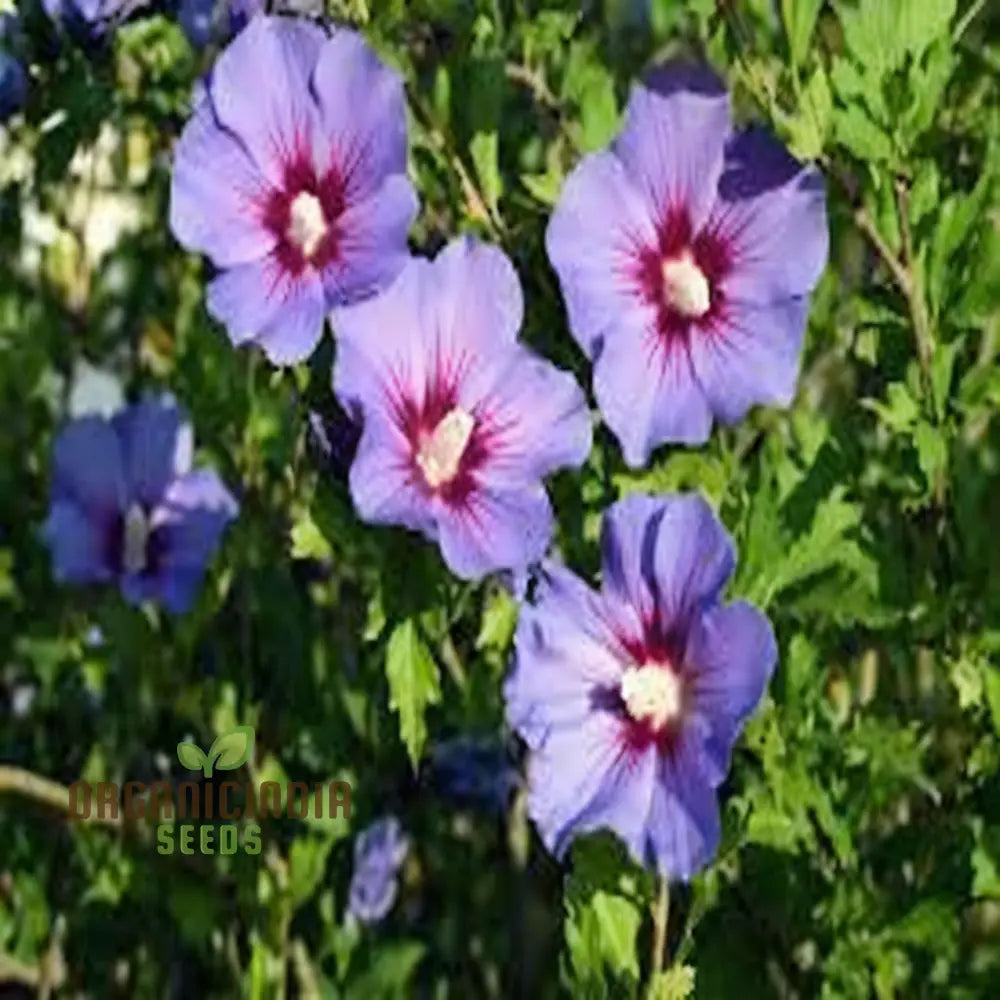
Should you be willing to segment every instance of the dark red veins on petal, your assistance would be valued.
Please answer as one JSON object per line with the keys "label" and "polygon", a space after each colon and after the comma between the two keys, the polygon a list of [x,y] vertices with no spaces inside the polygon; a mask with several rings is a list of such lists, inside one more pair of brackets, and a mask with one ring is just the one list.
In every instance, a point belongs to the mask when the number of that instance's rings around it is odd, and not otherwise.
{"label": "dark red veins on petal", "polygon": [[[281,188],[270,188],[259,203],[263,225],[278,238],[273,255],[281,271],[292,277],[300,275],[309,263],[319,271],[339,259],[342,248],[342,233],[339,221],[347,206],[346,179],[335,161],[322,175],[318,175],[308,151],[301,147],[288,157],[285,163]],[[289,239],[292,205],[296,198],[303,193],[313,195],[319,202],[327,228],[325,235],[309,260],[301,248]]]}
{"label": "dark red veins on petal", "polygon": [[453,506],[463,505],[479,485],[476,474],[486,463],[492,453],[495,435],[491,419],[477,412],[471,415],[477,420],[461,457],[456,476],[432,490],[417,462],[417,456],[425,440],[458,404],[458,386],[469,360],[463,357],[454,362],[440,362],[427,385],[422,400],[418,398],[396,378],[387,394],[394,420],[405,436],[409,446],[412,482],[428,495],[436,494]]}
{"label": "dark red veins on petal", "polygon": [[[642,298],[656,310],[658,336],[665,347],[684,342],[696,331],[711,332],[725,313],[724,279],[730,273],[733,255],[727,241],[711,227],[694,234],[686,207],[674,205],[666,211],[657,227],[657,243],[640,248],[637,253],[634,277]],[[707,280],[710,288],[710,307],[704,315],[695,319],[682,315],[669,305],[664,293],[663,263],[677,258],[688,254]]]}
{"label": "dark red veins on petal", "polygon": [[[674,671],[681,679],[683,689],[685,674],[685,637],[679,630],[665,631],[656,620],[645,622],[641,636],[619,635],[618,639],[628,656],[629,666],[636,667],[657,663],[659,669]],[[614,712],[622,721],[621,738],[626,749],[631,752],[643,751],[651,744],[655,744],[659,752],[665,754],[672,753],[683,727],[684,714],[683,709],[679,718],[662,729],[656,729],[647,721],[635,719],[629,712],[618,688],[604,693],[604,706]]]}

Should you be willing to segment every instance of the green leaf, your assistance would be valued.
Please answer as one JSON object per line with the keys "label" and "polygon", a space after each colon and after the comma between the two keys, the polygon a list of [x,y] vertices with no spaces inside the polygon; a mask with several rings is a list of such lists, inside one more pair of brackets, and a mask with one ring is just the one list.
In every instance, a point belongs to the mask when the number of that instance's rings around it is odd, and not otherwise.
{"label": "green leaf", "polygon": [[939,175],[937,167],[934,161],[929,160],[921,163],[910,190],[909,199],[909,212],[911,228],[917,229],[921,224],[937,207],[939,199]]}
{"label": "green leaf", "polygon": [[984,671],[984,678],[986,695],[996,733],[1000,736],[1000,668],[990,665],[986,665]]}
{"label": "green leaf", "polygon": [[489,596],[483,611],[479,634],[476,641],[476,649],[493,648],[504,651],[508,646],[514,633],[518,615],[518,605],[505,589],[498,587]]}
{"label": "green leaf", "polygon": [[573,868],[564,892],[566,945],[576,994],[595,985],[603,986],[608,970],[617,981],[623,978],[638,980],[637,936],[642,922],[641,893],[637,884],[640,873],[628,858],[619,842],[608,835],[586,837],[576,843],[573,850]]}
{"label": "green leaf", "polygon": [[835,6],[842,25],[846,47],[859,64],[873,73],[877,81],[902,66],[907,56],[918,59],[936,39],[948,36],[950,22],[955,12],[956,0],[862,0],[858,4],[841,1]]}
{"label": "green leaf", "polygon": [[650,984],[650,1000],[686,1000],[694,994],[695,982],[695,968],[682,964],[673,966],[665,971],[657,974]]}
{"label": "green leaf", "polygon": [[604,66],[590,43],[577,42],[572,45],[563,88],[564,96],[574,102],[579,109],[580,120],[576,130],[579,135],[579,145],[584,152],[594,151],[607,145],[618,130],[619,115],[614,86],[614,78]]}
{"label": "green leaf", "polygon": [[234,770],[244,765],[250,758],[254,744],[254,729],[249,726],[240,726],[217,737],[209,751],[208,760],[204,766],[205,776],[211,776],[213,766],[219,770]]}
{"label": "green leaf", "polygon": [[868,399],[862,401],[862,405],[876,413],[884,424],[896,433],[908,433],[920,416],[920,407],[904,382],[893,382],[888,385],[886,390],[887,402]]}
{"label": "green leaf", "polygon": [[793,64],[797,67],[803,64],[808,51],[808,47],[823,0],[781,0],[781,12]]}
{"label": "green leaf", "polygon": [[480,188],[490,209],[496,211],[502,192],[502,182],[499,159],[499,134],[502,104],[506,79],[502,61],[495,58],[485,58],[474,61],[468,80],[469,93],[465,97],[471,120],[472,136],[469,142],[469,153],[475,168]]}
{"label": "green leaf", "polygon": [[861,512],[857,505],[844,499],[844,489],[838,486],[817,505],[810,529],[789,545],[785,545],[780,557],[775,553],[768,565],[761,567],[761,572],[747,596],[766,607],[782,592],[813,577],[837,567],[843,567],[849,571],[866,579],[873,579],[875,574],[874,564],[850,535],[860,526]]}
{"label": "green leaf", "polygon": [[801,160],[817,159],[822,152],[830,132],[833,114],[833,102],[826,73],[822,67],[817,67],[803,91],[798,114],[789,121],[789,143],[792,153]]}
{"label": "green leaf", "polygon": [[310,559],[320,561],[328,561],[332,555],[330,544],[307,510],[293,524],[290,532],[291,550],[292,559]]}
{"label": "green leaf", "polygon": [[190,742],[182,741],[177,745],[177,753],[179,761],[184,768],[194,771],[200,771],[206,764],[208,759],[206,754],[195,744]]}
{"label": "green leaf", "polygon": [[617,974],[625,974],[637,980],[639,972],[636,943],[641,923],[641,914],[634,902],[622,896],[598,890],[583,904],[575,903],[569,904],[566,931],[566,939],[571,961],[579,979],[602,978],[605,965]]}
{"label": "green leaf", "polygon": [[415,971],[426,951],[426,945],[415,941],[393,941],[382,945],[374,955],[371,965],[361,976],[351,982],[346,995],[349,1000],[403,1000],[414,995],[409,985]]}
{"label": "green leaf", "polygon": [[298,907],[311,898],[320,884],[325,873],[327,859],[335,841],[329,838],[316,836],[300,837],[293,842],[289,856],[290,873],[289,888],[294,906]]}
{"label": "green leaf", "polygon": [[389,639],[386,657],[386,674],[390,691],[390,708],[398,713],[401,737],[407,749],[411,762],[415,768],[420,758],[427,735],[425,716],[426,707],[440,702],[439,670],[413,619],[408,619],[395,627]]}
{"label": "green leaf", "polygon": [[838,110],[835,116],[835,136],[838,142],[844,146],[859,159],[886,162],[893,160],[895,154],[893,144],[887,133],[873,121],[866,111],[858,104],[852,104]]}
{"label": "green leaf", "polygon": [[926,421],[919,421],[913,432],[913,439],[917,452],[918,461],[924,476],[928,490],[932,490],[948,464],[948,442],[943,430],[930,424]]}

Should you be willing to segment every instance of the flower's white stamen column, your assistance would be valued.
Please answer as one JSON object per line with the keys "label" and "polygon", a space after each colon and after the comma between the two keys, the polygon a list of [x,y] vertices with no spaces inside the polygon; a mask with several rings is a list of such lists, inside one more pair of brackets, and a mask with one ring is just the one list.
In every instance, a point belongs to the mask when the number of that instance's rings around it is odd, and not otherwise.
{"label": "flower's white stamen column", "polygon": [[148,543],[151,532],[151,527],[149,519],[140,505],[134,503],[129,508],[125,516],[123,530],[123,553],[122,560],[125,571],[129,573],[140,573],[147,568],[147,555]]}
{"label": "flower's white stamen column", "polygon": [[667,305],[686,318],[695,319],[702,317],[709,310],[711,303],[711,292],[708,279],[687,251],[679,256],[665,260],[662,265],[663,287],[663,294]]}
{"label": "flower's white stamen column", "polygon": [[328,228],[322,206],[318,198],[309,192],[303,191],[298,194],[291,203],[287,237],[301,252],[308,259],[313,256],[325,237]]}
{"label": "flower's white stamen column", "polygon": [[679,718],[682,708],[682,686],[680,678],[670,665],[659,663],[648,663],[641,666],[626,669],[621,682],[621,695],[630,716],[637,721],[648,723],[655,730],[660,730]]}
{"label": "flower's white stamen column", "polygon": [[430,487],[434,489],[452,480],[456,475],[475,426],[475,420],[469,413],[456,406],[445,415],[430,434],[425,436],[416,455],[416,461]]}

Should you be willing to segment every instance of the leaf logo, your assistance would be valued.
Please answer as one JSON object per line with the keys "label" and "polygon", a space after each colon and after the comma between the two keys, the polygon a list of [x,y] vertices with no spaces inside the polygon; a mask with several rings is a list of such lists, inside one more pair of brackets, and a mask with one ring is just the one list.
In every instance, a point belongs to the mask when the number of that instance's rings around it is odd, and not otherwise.
{"label": "leaf logo", "polygon": [[205,777],[211,777],[214,769],[221,770],[235,770],[242,766],[249,760],[253,750],[255,736],[253,728],[249,726],[240,726],[217,737],[206,755],[195,743],[184,741],[180,742],[177,747],[178,758],[183,767],[195,771],[201,770]]}

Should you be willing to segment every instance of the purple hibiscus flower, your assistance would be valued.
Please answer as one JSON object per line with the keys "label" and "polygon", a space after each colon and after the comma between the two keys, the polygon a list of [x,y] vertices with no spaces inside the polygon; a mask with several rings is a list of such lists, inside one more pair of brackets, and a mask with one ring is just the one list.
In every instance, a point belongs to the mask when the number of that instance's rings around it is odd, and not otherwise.
{"label": "purple hibiscus flower", "polygon": [[364,520],[405,525],[439,542],[445,562],[459,576],[472,579],[500,569],[521,569],[542,556],[551,536],[553,516],[542,478],[559,467],[581,465],[590,450],[591,425],[584,397],[573,377],[527,351],[516,340],[523,313],[521,288],[512,264],[500,250],[464,238],[451,244],[432,262],[413,259],[387,292],[371,301],[334,314],[338,340],[335,388],[344,405],[363,414],[363,432],[349,478],[354,504]]}
{"label": "purple hibiscus flower", "polygon": [[186,248],[206,253],[221,272],[207,288],[208,310],[225,325],[234,344],[257,343],[275,364],[292,364],[309,356],[321,336],[326,310],[370,297],[393,280],[407,261],[406,233],[417,211],[416,195],[406,175],[406,133],[402,80],[378,60],[359,34],[342,29],[329,36],[318,25],[302,20],[258,15],[222,53],[176,148],[169,221],[176,237]]}
{"label": "purple hibiscus flower", "polygon": [[687,880],[713,857],[720,836],[716,791],[728,771],[731,749],[745,721],[763,695],[777,656],[769,619],[747,602],[721,603],[721,594],[734,568],[733,542],[700,495],[632,496],[614,505],[605,515],[602,532],[603,582],[597,593],[565,568],[550,566],[533,604],[523,606],[515,639],[515,662],[504,688],[509,722],[529,746],[529,811],[549,849],[560,856],[574,836],[605,827],[618,833],[638,861],[672,878]]}
{"label": "purple hibiscus flower", "polygon": [[569,176],[546,234],[547,253],[560,279],[572,334],[594,363],[594,392],[605,421],[618,438],[628,464],[641,467],[654,447],[663,442],[702,443],[709,436],[713,417],[732,424],[757,403],[789,405],[794,395],[811,291],[825,266],[828,244],[823,180],[817,170],[799,164],[761,130],[732,133],[728,97],[719,80],[708,71],[673,64],[652,74],[645,85],[634,86],[623,129],[609,150],[586,156]]}
{"label": "purple hibiscus flower", "polygon": [[227,40],[242,30],[252,18],[264,12],[267,5],[265,0],[180,0],[178,11],[178,20],[185,34],[193,46],[200,48],[215,40]]}
{"label": "purple hibiscus flower", "polygon": [[349,889],[348,910],[359,922],[366,924],[377,923],[386,917],[394,904],[398,893],[397,875],[410,848],[410,841],[403,831],[397,817],[387,816],[377,821],[356,837],[354,848],[354,869]]}
{"label": "purple hibiscus flower", "polygon": [[51,552],[56,578],[71,583],[116,581],[129,602],[157,601],[173,612],[184,612],[193,601],[207,565],[228,522],[237,514],[237,504],[213,470],[192,470],[193,441],[191,428],[172,400],[145,400],[107,419],[91,415],[73,421],[60,432],[54,443],[51,507],[44,531]]}

